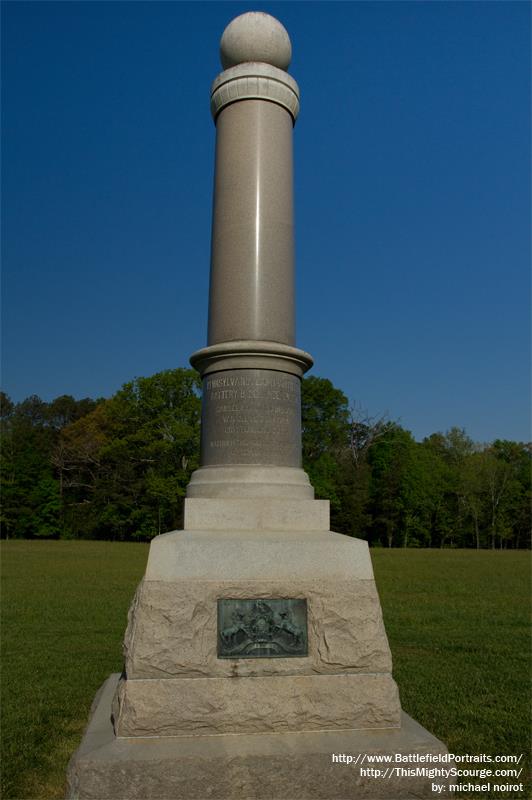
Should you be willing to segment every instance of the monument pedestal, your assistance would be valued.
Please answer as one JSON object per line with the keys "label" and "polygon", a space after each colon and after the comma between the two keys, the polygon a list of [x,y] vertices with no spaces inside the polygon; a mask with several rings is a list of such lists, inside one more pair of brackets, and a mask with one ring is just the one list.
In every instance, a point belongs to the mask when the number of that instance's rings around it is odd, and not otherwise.
{"label": "monument pedestal", "polygon": [[[152,541],[146,572],[133,603],[125,639],[125,679],[121,681],[114,708],[115,730],[118,736],[143,736],[300,731],[343,728],[387,728],[400,726],[400,708],[397,688],[391,676],[391,660],[366,542],[321,530],[272,530],[272,523],[285,524],[275,499],[263,500],[256,505],[267,530],[222,529],[238,516],[238,500],[203,500],[192,516],[211,520],[219,512],[219,530],[186,530],[160,536]],[[322,511],[327,501],[295,501],[301,522],[318,524],[329,516]],[[289,609],[277,611],[276,605],[301,600],[306,620],[294,620]],[[218,619],[225,602],[230,604],[225,622]],[[241,519],[250,518],[246,502]],[[297,515],[288,513],[288,504],[284,511],[293,523]],[[253,657],[256,648],[269,657]]]}
{"label": "monument pedestal", "polygon": [[[145,576],[132,603],[125,640],[125,668],[122,676],[113,676],[103,687],[81,746],[69,765],[69,800],[104,800],[222,798],[285,800],[300,798],[389,798],[431,798],[431,781],[423,773],[413,777],[390,771],[406,766],[398,760],[387,767],[366,758],[376,754],[433,754],[446,752],[445,746],[401,711],[397,688],[391,674],[391,660],[367,543],[322,529],[328,521],[328,501],[280,501],[263,498],[254,503],[232,499],[186,500],[186,521],[204,527],[161,535],[152,542]],[[278,598],[306,600],[308,638],[306,655],[263,658],[223,656],[218,606],[220,600],[263,602],[264,610]],[[248,643],[236,624],[225,637],[245,649]],[[360,756],[358,764],[332,760],[334,756]],[[236,529],[238,519],[241,526],[254,522],[255,530]]]}

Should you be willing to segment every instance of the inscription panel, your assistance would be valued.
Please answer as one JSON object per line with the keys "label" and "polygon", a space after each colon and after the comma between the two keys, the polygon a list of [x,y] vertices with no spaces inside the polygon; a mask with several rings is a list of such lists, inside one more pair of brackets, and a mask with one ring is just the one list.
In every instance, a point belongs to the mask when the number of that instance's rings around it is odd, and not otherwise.
{"label": "inscription panel", "polygon": [[206,375],[203,381],[202,428],[202,447],[201,462],[203,466],[240,464],[271,465],[301,467],[301,412],[300,379],[293,375],[271,370],[241,369],[223,371]]}
{"label": "inscription panel", "polygon": [[218,599],[218,647],[217,652],[219,658],[251,658],[300,657],[308,655],[307,611],[307,599],[281,598],[277,599]]}

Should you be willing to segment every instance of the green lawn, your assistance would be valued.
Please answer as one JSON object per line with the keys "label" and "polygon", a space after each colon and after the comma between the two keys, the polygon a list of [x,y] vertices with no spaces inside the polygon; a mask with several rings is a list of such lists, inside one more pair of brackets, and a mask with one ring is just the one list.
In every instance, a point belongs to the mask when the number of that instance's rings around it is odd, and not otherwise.
{"label": "green lawn", "polygon": [[64,797],[66,763],[79,742],[95,692],[110,672],[120,671],[122,666],[121,646],[126,624],[127,611],[137,583],[142,576],[148,552],[148,545],[93,542],[45,542],[11,541],[2,543],[2,611],[3,667],[2,671],[3,717],[2,733],[3,797],[30,800]]}
{"label": "green lawn", "polygon": [[[469,754],[523,754],[521,779],[527,787],[530,745],[530,553],[525,551],[417,550],[371,550],[375,573],[394,661],[394,675],[398,683],[403,709],[447,744],[450,752]],[[463,798],[486,797],[501,800],[505,797],[530,797],[526,790],[522,793],[462,794]]]}
{"label": "green lawn", "polygon": [[[372,550],[377,582],[394,659],[394,673],[400,688],[403,708],[457,753],[518,754],[529,750],[529,552],[391,550]],[[3,713],[2,736],[3,798],[34,800],[63,797],[66,763],[80,741],[94,693],[109,673],[121,670],[121,648],[128,606],[145,567],[148,545],[87,542],[36,542],[12,541],[2,543],[2,623],[3,657],[2,677]],[[504,797],[528,796],[509,793]]]}

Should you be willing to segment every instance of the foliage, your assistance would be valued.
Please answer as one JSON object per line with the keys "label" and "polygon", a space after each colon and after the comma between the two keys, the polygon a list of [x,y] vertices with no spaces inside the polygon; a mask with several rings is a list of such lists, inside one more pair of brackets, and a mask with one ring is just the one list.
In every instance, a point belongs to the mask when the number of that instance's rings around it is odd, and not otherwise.
{"label": "foliage", "polygon": [[177,369],[156,374],[150,378],[139,378],[127,384],[109,400],[101,404],[88,415],[63,429],[55,454],[55,462],[63,490],[65,527],[82,538],[133,539],[145,540],[178,526],[181,518],[184,494],[191,472],[198,464],[200,407],[198,375],[191,370]]}
{"label": "foliage", "polygon": [[317,497],[330,499],[333,520],[342,507],[343,493],[341,488],[342,470],[342,456],[347,446],[349,431],[348,398],[328,380],[312,376],[302,382],[302,418],[303,466],[309,475]]}
{"label": "foliage", "polygon": [[34,395],[17,404],[13,404],[6,394],[1,393],[1,434],[2,454],[0,480],[2,499],[2,509],[0,518],[3,538],[22,538],[59,536],[61,531],[61,502],[59,482],[55,473],[52,455],[59,439],[59,432],[62,426],[72,423],[97,406],[97,402],[87,398],[77,401],[69,396],[62,396],[48,404]]}
{"label": "foliage", "polygon": [[[196,371],[177,369],[128,382],[109,400],[76,400],[66,394],[47,404],[34,395],[15,405],[2,393],[2,537],[7,538],[93,538],[117,540],[144,540],[180,526],[185,492],[192,470],[198,466],[200,415],[200,382]],[[474,443],[463,429],[455,427],[444,433],[434,433],[419,443],[397,423],[349,407],[347,396],[327,379],[311,376],[302,383],[303,464],[319,498],[330,499],[332,529],[368,540],[374,546],[401,547],[432,547],[521,548],[530,546],[531,446],[499,439],[484,447]]]}

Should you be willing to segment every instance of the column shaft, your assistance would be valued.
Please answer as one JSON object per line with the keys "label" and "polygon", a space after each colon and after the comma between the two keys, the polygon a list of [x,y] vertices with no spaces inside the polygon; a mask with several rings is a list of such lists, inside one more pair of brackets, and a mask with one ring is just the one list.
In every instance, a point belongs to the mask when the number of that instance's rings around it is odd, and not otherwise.
{"label": "column shaft", "polygon": [[274,103],[257,99],[229,104],[218,115],[212,237],[208,345],[235,340],[265,340],[294,345],[294,250],[293,217],[292,117],[286,109]]}

